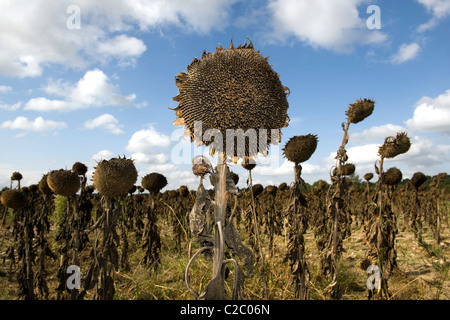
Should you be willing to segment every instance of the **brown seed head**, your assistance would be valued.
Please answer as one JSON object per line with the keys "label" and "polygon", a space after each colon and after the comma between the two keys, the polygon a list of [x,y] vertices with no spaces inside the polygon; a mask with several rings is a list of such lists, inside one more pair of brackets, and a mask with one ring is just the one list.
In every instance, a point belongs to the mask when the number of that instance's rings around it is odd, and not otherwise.
{"label": "brown seed head", "polygon": [[286,190],[288,186],[287,187],[287,183],[284,182],[280,184],[278,188],[281,192],[282,191]]}
{"label": "brown seed head", "polygon": [[38,186],[39,188],[40,193],[44,195],[52,195],[53,193],[53,192],[48,185],[47,180],[48,174],[45,174],[41,179]]}
{"label": "brown seed head", "polygon": [[72,167],[72,171],[76,173],[78,175],[85,175],[88,169],[86,165],[80,162],[75,162]]}
{"label": "brown seed head", "polygon": [[260,195],[263,191],[264,189],[262,185],[261,184],[257,184],[252,186],[252,190],[254,197],[256,197]]}
{"label": "brown seed head", "polygon": [[383,175],[383,182],[387,185],[393,186],[396,185],[401,182],[402,178],[402,173],[398,168],[394,167],[393,167],[384,172]]}
{"label": "brown seed head", "polygon": [[11,180],[16,181],[20,181],[23,177],[21,173],[19,172],[13,172],[13,174],[11,176]]}
{"label": "brown seed head", "polygon": [[[177,118],[174,125],[184,125],[192,140],[201,145],[211,146],[211,155],[220,150],[235,161],[240,158],[255,157],[261,149],[268,150],[269,144],[279,142],[281,135],[280,129],[288,125],[288,115],[287,88],[282,85],[278,75],[260,53],[254,50],[252,42],[236,48],[232,45],[227,50],[219,46],[213,54],[204,52],[201,59],[194,59],[185,72],[180,73],[175,77],[175,82],[179,90],[179,95],[172,98],[179,103],[175,109]],[[238,149],[238,143],[234,143],[234,150],[232,146],[233,141],[227,142],[227,129],[232,129],[245,145],[245,149]],[[221,144],[215,135],[209,136],[203,134],[208,130],[211,134],[213,130],[221,133],[223,139]],[[250,143],[247,137],[244,141],[245,134],[250,135],[254,134],[255,143]],[[260,135],[259,129],[264,129],[267,134],[267,139]],[[194,130],[195,122],[201,122],[201,129]],[[272,137],[272,129],[276,131],[278,137]],[[262,139],[265,145],[256,146]],[[238,134],[239,129],[243,130]]]}
{"label": "brown seed head", "polygon": [[417,172],[415,173],[414,173],[410,181],[413,186],[417,189],[424,183],[426,182],[427,178],[422,172]]}
{"label": "brown seed head", "polygon": [[187,186],[180,186],[178,189],[179,194],[183,197],[185,197],[189,196],[189,188],[188,190]]}
{"label": "brown seed head", "polygon": [[277,187],[273,185],[268,185],[270,186],[267,186],[265,190],[266,190],[267,193],[273,196],[275,196],[277,192],[278,188]]}
{"label": "brown seed head", "polygon": [[379,155],[385,158],[393,158],[408,151],[411,145],[410,139],[405,132],[399,132],[395,138],[391,137],[386,137],[384,144],[380,147],[378,151]]}
{"label": "brown seed head", "polygon": [[341,166],[341,173],[344,175],[352,175],[355,171],[355,165],[351,163],[347,163]]}
{"label": "brown seed head", "polygon": [[284,155],[289,161],[296,163],[301,163],[307,161],[312,155],[315,151],[317,147],[318,139],[317,135],[310,134],[306,135],[301,135],[290,138],[283,149]]}
{"label": "brown seed head", "polygon": [[9,189],[2,192],[1,195],[0,199],[2,203],[5,207],[10,208],[15,210],[19,210],[23,208],[27,203],[28,201],[25,195],[21,191],[14,189]]}
{"label": "brown seed head", "polygon": [[49,173],[47,177],[47,183],[51,190],[56,194],[68,197],[75,195],[78,191],[80,187],[80,182],[79,178],[77,174],[69,170],[59,169],[61,170],[54,170]]}
{"label": "brown seed head", "polygon": [[103,160],[97,164],[93,177],[93,185],[100,195],[107,197],[114,197],[126,195],[136,182],[138,174],[132,159],[124,158],[119,157],[117,158],[113,158],[109,160]]}
{"label": "brown seed head", "polygon": [[349,106],[347,111],[346,112],[349,121],[354,124],[359,123],[372,114],[374,107],[375,102],[373,100],[369,99],[363,99],[365,100],[359,99],[361,100],[358,100],[354,103]]}
{"label": "brown seed head", "polygon": [[159,173],[154,172],[149,174],[148,174],[142,178],[141,185],[147,190],[151,193],[156,194],[167,185],[167,180],[165,176]]}

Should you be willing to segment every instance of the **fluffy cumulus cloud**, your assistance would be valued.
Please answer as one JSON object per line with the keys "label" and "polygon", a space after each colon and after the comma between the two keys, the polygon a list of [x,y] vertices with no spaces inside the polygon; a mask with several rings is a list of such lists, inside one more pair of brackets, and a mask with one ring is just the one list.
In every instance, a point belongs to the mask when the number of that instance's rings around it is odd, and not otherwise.
{"label": "fluffy cumulus cloud", "polygon": [[414,111],[413,117],[405,122],[408,127],[419,132],[437,132],[446,134],[450,134],[450,89],[434,98],[428,97],[426,96],[420,99],[416,104]]}
{"label": "fluffy cumulus cloud", "polygon": [[113,157],[114,155],[114,153],[110,151],[105,149],[106,150],[102,150],[93,155],[92,154],[92,159],[95,161],[107,160]]}
{"label": "fluffy cumulus cloud", "polygon": [[0,92],[1,94],[5,94],[10,92],[12,91],[12,87],[10,86],[4,85],[0,85]]}
{"label": "fluffy cumulus cloud", "polygon": [[114,134],[120,134],[124,133],[123,129],[123,125],[120,125],[118,120],[113,116],[110,114],[103,114],[93,119],[88,120],[84,123],[84,127],[87,129],[91,130],[97,128],[102,128]]}
{"label": "fluffy cumulus cloud", "polygon": [[20,108],[22,104],[23,103],[19,102],[12,104],[8,104],[2,103],[0,100],[0,110],[3,110],[14,111]]}
{"label": "fluffy cumulus cloud", "polygon": [[66,123],[43,119],[42,117],[38,117],[33,120],[29,120],[27,117],[19,116],[12,120],[5,121],[1,124],[1,128],[15,130],[30,131],[34,132],[53,131],[65,128],[67,127]]}
{"label": "fluffy cumulus cloud", "polygon": [[30,99],[25,105],[23,109],[44,112],[56,111],[61,112],[71,111],[79,109],[84,109],[92,107],[113,106],[121,106],[132,105],[137,95],[133,94],[125,96],[119,94],[117,86],[114,85],[109,78],[103,71],[96,68],[92,70],[87,71],[81,79],[73,85],[71,85],[59,79],[55,81],[51,80],[44,89],[47,94],[61,97],[61,99],[50,99],[46,97],[39,97]]}
{"label": "fluffy cumulus cloud", "polygon": [[379,143],[383,143],[385,138],[389,136],[395,136],[397,132],[404,130],[406,129],[401,126],[388,123],[383,125],[378,126],[374,126],[361,132],[352,133],[349,140],[354,144],[358,144],[365,143],[373,141],[378,141]]}
{"label": "fluffy cumulus cloud", "polygon": [[424,6],[428,12],[432,14],[431,19],[427,22],[419,26],[418,29],[419,32],[423,32],[431,29],[437,26],[439,23],[441,21],[449,16],[450,16],[450,0],[415,0]]}
{"label": "fluffy cumulus cloud", "polygon": [[404,43],[400,45],[398,50],[395,54],[391,56],[390,61],[395,64],[400,64],[412,60],[416,58],[420,52],[421,48],[419,44],[416,42],[415,42],[408,44]]}
{"label": "fluffy cumulus cloud", "polygon": [[86,68],[93,63],[102,63],[113,60],[122,66],[135,65],[136,61],[147,49],[144,41],[128,34],[137,31],[150,31],[167,26],[175,26],[188,31],[206,33],[213,29],[219,29],[227,24],[229,8],[236,1],[222,0],[195,0],[191,1],[177,0],[166,1],[156,0],[138,0],[134,1],[118,0],[98,0],[58,1],[32,0],[0,1],[0,38],[3,47],[0,53],[0,75],[20,77],[33,77],[42,75],[45,65],[58,64],[71,68]]}
{"label": "fluffy cumulus cloud", "polygon": [[[272,14],[273,32],[270,37],[283,40],[292,36],[314,47],[318,47],[340,52],[348,52],[352,51],[355,44],[362,45],[373,43],[380,43],[386,40],[386,35],[377,30],[369,30],[367,27],[367,20],[369,16],[360,16],[359,10],[362,4],[368,4],[363,0],[337,0],[333,1],[321,0],[314,1],[304,0],[273,0],[268,5],[268,10]],[[365,14],[367,7],[364,7],[363,13]]]}
{"label": "fluffy cumulus cloud", "polygon": [[171,140],[170,142],[170,137],[157,131],[154,127],[150,126],[146,129],[142,129],[134,133],[130,139],[126,148],[127,151],[139,153],[148,153],[154,149],[152,148],[159,147],[166,148],[170,146]]}
{"label": "fluffy cumulus cloud", "polygon": [[155,164],[165,164],[169,161],[169,157],[167,154],[163,153],[149,154],[141,152],[137,152],[132,154],[131,157],[137,163],[141,163],[150,164],[148,163]]}

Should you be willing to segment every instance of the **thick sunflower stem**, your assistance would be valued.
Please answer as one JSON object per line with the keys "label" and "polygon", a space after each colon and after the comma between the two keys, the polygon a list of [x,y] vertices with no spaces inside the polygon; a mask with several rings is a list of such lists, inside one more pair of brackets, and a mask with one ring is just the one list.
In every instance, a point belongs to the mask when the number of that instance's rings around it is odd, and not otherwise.
{"label": "thick sunflower stem", "polygon": [[224,245],[223,230],[225,223],[226,208],[227,204],[226,199],[226,172],[227,166],[224,162],[217,164],[217,168],[219,176],[216,193],[215,214],[215,239],[214,244],[213,267],[213,279],[221,279],[215,283],[221,287],[213,290],[214,294],[207,296],[207,299],[218,300],[225,299],[224,280],[222,272],[222,267],[224,259]]}

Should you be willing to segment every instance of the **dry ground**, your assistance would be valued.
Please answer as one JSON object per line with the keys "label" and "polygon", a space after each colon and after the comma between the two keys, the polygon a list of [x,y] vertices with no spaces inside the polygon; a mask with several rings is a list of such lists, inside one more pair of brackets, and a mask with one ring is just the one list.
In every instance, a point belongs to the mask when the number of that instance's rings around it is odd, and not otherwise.
{"label": "dry ground", "polygon": [[[399,218],[399,232],[397,236],[397,254],[398,270],[389,281],[389,288],[392,294],[392,299],[413,300],[431,299],[450,300],[449,262],[450,230],[448,222],[443,225],[441,246],[437,247],[428,228],[424,229],[424,239],[431,247],[427,250],[417,244],[413,234],[409,229],[404,227]],[[160,218],[158,223],[161,231],[161,264],[156,271],[142,264],[143,250],[135,243],[131,243],[129,256],[130,270],[118,270],[115,274],[116,299],[132,300],[137,299],[149,300],[162,299],[193,299],[192,294],[187,290],[184,280],[184,272],[189,259],[199,247],[192,241],[183,242],[180,252],[176,250],[171,227],[167,219]],[[258,268],[254,274],[245,279],[245,299],[254,300],[259,299],[290,300],[295,298],[290,281],[289,265],[283,259],[287,239],[282,235],[276,237],[274,250],[267,253],[267,239],[263,236],[263,244],[268,282],[267,296],[263,296],[261,279]],[[339,275],[344,300],[366,300],[366,274],[359,266],[359,262],[364,256],[366,248],[363,239],[363,228],[354,224],[351,236],[344,241],[345,252],[340,260]],[[6,258],[5,251],[12,241],[10,224],[12,217],[7,217],[5,225],[0,226],[0,300],[17,300],[17,284],[15,276],[17,265],[13,269],[13,275],[9,271],[10,261]],[[324,293],[327,282],[317,277],[318,255],[312,230],[306,233],[307,261],[310,273],[309,292],[310,299],[314,300],[329,299]],[[211,278],[211,264],[200,257],[193,265],[191,271],[191,284],[199,292]],[[50,290],[50,300],[55,298],[56,277],[58,261],[48,261],[48,279]],[[51,249],[57,252],[58,244],[53,240],[57,229],[53,229],[49,235]],[[84,250],[81,268],[82,274],[89,262],[88,250]],[[244,228],[241,224],[240,233],[245,243]],[[231,286],[232,276],[228,280],[227,285]],[[87,299],[92,298],[92,294],[88,293]],[[134,239],[131,233],[128,239]]]}

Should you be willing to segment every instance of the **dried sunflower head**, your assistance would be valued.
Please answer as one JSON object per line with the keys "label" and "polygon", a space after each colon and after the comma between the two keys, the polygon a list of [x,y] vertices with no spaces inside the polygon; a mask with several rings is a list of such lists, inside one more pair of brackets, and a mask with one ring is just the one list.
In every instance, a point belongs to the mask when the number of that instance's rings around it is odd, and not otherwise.
{"label": "dried sunflower head", "polygon": [[268,185],[265,190],[266,190],[267,193],[273,196],[275,196],[277,192],[278,188],[277,186],[272,185]]}
{"label": "dried sunflower head", "polygon": [[373,173],[369,172],[371,173],[367,173],[364,175],[364,179],[367,181],[370,181],[373,177],[374,176]]}
{"label": "dried sunflower head", "polygon": [[111,197],[122,196],[126,195],[136,182],[138,175],[133,160],[119,157],[117,158],[113,158],[109,160],[103,160],[97,164],[93,177],[93,185],[102,196]]}
{"label": "dried sunflower head", "polygon": [[178,188],[178,190],[179,194],[183,197],[185,197],[189,196],[189,190],[187,186],[183,185]]}
{"label": "dried sunflower head", "polygon": [[0,199],[2,203],[5,207],[10,208],[17,210],[24,208],[28,201],[24,193],[18,190],[12,189],[2,191]]}
{"label": "dried sunflower head", "polygon": [[301,163],[307,161],[312,155],[315,151],[317,147],[318,140],[317,135],[309,134],[307,135],[303,135],[295,136],[289,139],[289,141],[285,145],[283,149],[284,155],[289,161],[296,163]]}
{"label": "dried sunflower head", "polygon": [[287,183],[285,182],[284,182],[282,183],[278,186],[278,188],[281,192],[282,191],[286,190],[288,187]]}
{"label": "dried sunflower head", "polygon": [[418,172],[414,173],[410,181],[413,186],[417,189],[418,188],[424,183],[426,182],[427,178],[422,172]]}
{"label": "dried sunflower head", "polygon": [[281,134],[280,129],[288,125],[288,115],[287,88],[282,85],[278,75],[260,53],[254,50],[251,42],[235,48],[232,43],[228,50],[218,46],[215,52],[209,53],[204,52],[200,60],[195,58],[185,72],[180,73],[174,78],[180,94],[172,98],[179,103],[175,109],[177,118],[174,125],[184,125],[192,141],[196,141],[198,145],[205,145],[210,146],[210,153],[220,152],[236,161],[240,158],[254,157],[260,152],[266,154],[270,143],[276,143],[280,141]]}
{"label": "dried sunflower head", "polygon": [[192,160],[192,165],[193,163],[192,170],[194,174],[194,175],[198,177],[198,176],[203,177],[207,174],[212,172],[213,168],[211,164],[208,159],[200,155],[199,156],[195,156]]}
{"label": "dried sunflower head", "polygon": [[72,196],[76,194],[80,187],[80,182],[79,178],[77,174],[69,170],[60,169],[58,170],[54,170],[49,173],[47,177],[47,183],[50,188],[55,194],[62,195],[68,197]]}
{"label": "dried sunflower head", "polygon": [[41,194],[46,195],[48,196],[53,194],[53,193],[52,189],[48,186],[47,180],[48,174],[45,174],[41,179],[39,182],[38,187]]}
{"label": "dried sunflower head", "polygon": [[128,193],[130,194],[133,194],[137,189],[136,185],[133,185],[130,189],[129,191],[128,189]]}
{"label": "dried sunflower head", "polygon": [[16,181],[20,181],[23,177],[21,173],[19,172],[13,172],[13,174],[11,176],[11,180]]}
{"label": "dried sunflower head", "polygon": [[263,191],[264,189],[262,185],[260,184],[256,184],[252,186],[252,190],[254,197],[256,197],[260,195]]}
{"label": "dried sunflower head", "polygon": [[349,106],[347,111],[346,112],[347,117],[350,123],[356,124],[362,121],[366,118],[371,115],[374,109],[374,105],[375,103],[373,100],[369,99],[361,99],[359,100],[358,100],[354,103]]}
{"label": "dried sunflower head", "polygon": [[387,185],[393,186],[396,185],[401,182],[402,178],[402,173],[398,168],[394,167],[393,167],[384,172],[383,175],[383,182]]}
{"label": "dried sunflower head", "polygon": [[74,172],[78,175],[85,175],[88,169],[86,165],[80,162],[75,162],[72,167],[72,171]]}
{"label": "dried sunflower head", "polygon": [[383,145],[379,149],[378,153],[385,158],[393,158],[408,151],[411,145],[410,139],[407,135],[407,133],[402,131],[402,132],[397,133],[396,137],[387,137]]}
{"label": "dried sunflower head", "polygon": [[156,194],[167,185],[167,180],[165,176],[159,173],[154,172],[149,174],[148,174],[142,178],[141,184],[143,188],[147,189],[150,193]]}
{"label": "dried sunflower head", "polygon": [[341,173],[344,175],[352,175],[355,171],[355,165],[351,163],[348,163],[341,166]]}
{"label": "dried sunflower head", "polygon": [[247,163],[243,162],[242,165],[243,168],[249,171],[255,168],[256,164],[257,163]]}

